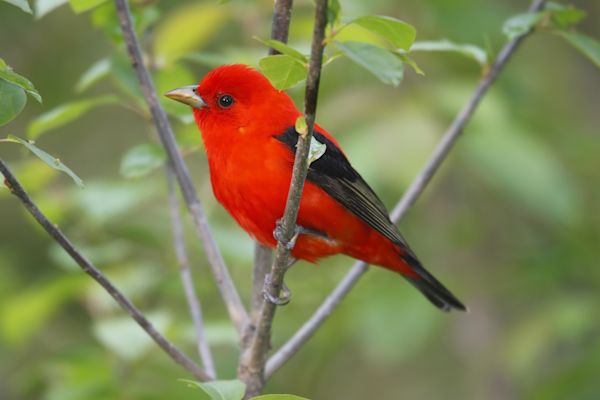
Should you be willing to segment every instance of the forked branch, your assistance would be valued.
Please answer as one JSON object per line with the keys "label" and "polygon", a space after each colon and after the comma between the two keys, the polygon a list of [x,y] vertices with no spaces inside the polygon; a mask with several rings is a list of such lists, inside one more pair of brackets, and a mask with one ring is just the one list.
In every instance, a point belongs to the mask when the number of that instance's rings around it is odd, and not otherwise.
{"label": "forked branch", "polygon": [[[412,183],[396,206],[391,214],[392,221],[396,223],[401,219],[427,186],[456,141],[460,136],[480,102],[517,48],[532,31],[528,31],[518,36],[506,44],[499,53],[488,72],[481,78],[480,82],[465,105],[456,116],[438,144],[426,165]],[[265,373],[268,378],[289,360],[315,333],[363,275],[368,271],[368,265],[361,261],[357,261],[335,289],[302,327],[268,360]],[[545,0],[534,0],[528,11],[533,12],[541,10],[546,2]]]}
{"label": "forked branch", "polygon": [[171,166],[178,180],[184,200],[193,219],[197,234],[202,243],[211,268],[222,297],[225,303],[230,317],[237,329],[241,333],[248,320],[248,315],[217,246],[206,216],[176,142],[166,114],[158,100],[155,88],[143,60],[139,42],[133,28],[130,11],[127,0],[115,0],[116,7],[120,25],[131,61],[141,86],[142,92],[152,115],[160,140],[166,151]]}

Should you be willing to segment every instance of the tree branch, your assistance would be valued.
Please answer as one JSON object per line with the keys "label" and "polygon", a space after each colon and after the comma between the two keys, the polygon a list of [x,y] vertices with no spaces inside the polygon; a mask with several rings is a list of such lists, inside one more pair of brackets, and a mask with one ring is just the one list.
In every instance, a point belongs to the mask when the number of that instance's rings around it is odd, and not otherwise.
{"label": "tree branch", "polygon": [[28,211],[45,230],[69,255],[82,269],[86,273],[105,289],[124,311],[128,313],[170,357],[201,381],[208,381],[211,377],[156,330],[149,320],[135,307],[127,297],[114,286],[110,280],[87,259],[82,255],[56,225],[49,221],[32,200],[4,162],[0,158],[0,171],[5,178],[4,183],[9,189],[23,204]]}
{"label": "tree branch", "polygon": [[[245,336],[249,335],[255,328],[256,321],[260,313],[260,309],[263,298],[263,291],[265,278],[272,264],[272,250],[256,242],[255,251],[253,273],[253,284],[252,299],[250,317],[250,325],[246,331]],[[271,39],[277,40],[284,43],[287,43],[293,3],[293,0],[276,0],[274,6],[271,34]],[[280,54],[276,49],[269,48],[269,55]],[[243,340],[243,346],[248,345],[248,340]]]}
{"label": "tree branch", "polygon": [[[397,223],[405,214],[424,190],[460,135],[471,118],[476,108],[512,55],[521,43],[532,31],[528,31],[512,40],[503,47],[486,75],[481,78],[480,82],[465,105],[456,116],[438,144],[426,165],[412,183],[396,206],[391,214],[392,221]],[[339,284],[303,326],[268,360],[265,373],[267,379],[290,359],[313,335],[359,280],[368,270],[368,264],[358,260]],[[531,13],[542,9],[546,0],[535,0],[529,8]]]}
{"label": "tree branch", "polygon": [[180,274],[186,298],[196,333],[197,345],[198,351],[204,367],[208,376],[215,380],[217,376],[211,351],[205,335],[201,304],[197,296],[193,281],[186,250],[184,233],[176,190],[174,174],[170,167],[166,167],[166,173],[168,189],[169,204],[174,246],[177,260],[179,264]]}
{"label": "tree branch", "polygon": [[179,183],[184,200],[193,219],[197,234],[203,244],[206,255],[222,297],[225,303],[230,317],[240,334],[249,318],[233,282],[216,243],[202,206],[198,198],[193,184],[176,142],[166,114],[158,100],[154,86],[147,69],[144,64],[140,46],[132,25],[130,10],[126,0],[115,0],[119,21],[131,62],[140,82],[142,92],[150,110],[160,139],[165,149],[169,159],[169,163],[173,170]]}
{"label": "tree branch", "polygon": [[[289,259],[290,250],[287,246],[295,235],[296,223],[304,182],[307,174],[309,150],[313,132],[324,46],[323,42],[327,20],[327,0],[317,0],[310,61],[306,83],[304,110],[308,132],[299,135],[291,181],[281,227],[281,236],[276,249],[274,262],[269,275],[269,282],[265,284],[265,294],[272,298],[278,297],[282,286]],[[272,324],[276,308],[273,302],[263,299],[257,324],[248,347],[242,354],[238,375],[247,385],[246,397],[260,393],[265,382],[264,372],[266,357],[270,347]]]}

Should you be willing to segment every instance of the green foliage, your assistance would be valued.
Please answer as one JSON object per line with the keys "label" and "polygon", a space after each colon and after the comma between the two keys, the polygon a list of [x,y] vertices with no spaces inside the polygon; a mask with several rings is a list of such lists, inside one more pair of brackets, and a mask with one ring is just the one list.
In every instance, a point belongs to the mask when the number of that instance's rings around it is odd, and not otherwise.
{"label": "green foliage", "polygon": [[529,12],[516,15],[507,20],[504,24],[502,30],[505,35],[511,40],[518,36],[522,35],[526,33],[533,28],[542,20],[543,16],[543,12],[537,12],[535,13]]}
{"label": "green foliage", "polygon": [[562,37],[584,55],[597,66],[600,67],[600,42],[584,34],[574,31],[574,27],[586,17],[586,12],[571,5],[566,6],[555,2],[549,2],[543,11],[532,13],[521,14],[513,17],[506,21],[503,27],[503,32],[511,39],[526,32],[536,27],[549,31]]}
{"label": "green foliage", "polygon": [[26,103],[26,96],[23,90],[17,86],[6,81],[0,79],[0,126],[9,122],[17,116],[23,109]]}
{"label": "green foliage", "polygon": [[435,41],[422,41],[414,42],[410,49],[410,53],[419,52],[453,52],[462,55],[475,61],[483,67],[487,66],[488,60],[486,52],[480,47],[470,44],[461,44],[455,43],[446,39]]}
{"label": "green foliage", "polygon": [[254,397],[250,400],[310,400],[308,399],[303,397],[287,394],[269,394],[267,395],[263,395],[255,397]]}
{"label": "green foliage", "polygon": [[204,394],[208,396],[207,399],[212,400],[240,400],[243,398],[245,391],[245,384],[238,380],[223,380],[208,382],[198,382],[189,380],[181,379],[181,381],[186,383],[191,387],[197,388],[203,391]]}
{"label": "green foliage", "polygon": [[300,62],[296,59],[288,55],[283,54],[281,55],[277,55],[265,57],[259,61],[259,65],[262,71],[276,88],[283,90],[290,88],[302,81],[306,78],[307,70],[307,65]]}
{"label": "green foliage", "polygon": [[45,163],[49,166],[59,171],[66,173],[79,187],[83,187],[83,181],[69,168],[60,161],[60,159],[56,158],[34,145],[34,142],[30,140],[25,140],[15,136],[10,135],[5,139],[0,139],[0,142],[9,142],[18,143],[24,146],[36,156]]}
{"label": "green foliage", "polygon": [[[123,359],[131,362],[141,357],[149,351],[154,349],[155,343],[141,327],[133,320],[128,316],[121,316],[117,317],[110,317],[99,319],[94,323],[93,330],[95,337],[109,350]],[[164,332],[170,323],[170,318],[166,313],[158,312],[146,312],[145,314],[159,332]]]}
{"label": "green foliage", "polygon": [[22,111],[26,103],[26,93],[30,94],[36,100],[41,103],[42,99],[32,83],[26,78],[18,74],[0,58],[0,126],[4,125],[12,120]]}
{"label": "green foliage", "polygon": [[36,18],[40,19],[52,11],[68,2],[68,0],[35,0],[35,10]]}
{"label": "green foliage", "polygon": [[31,139],[35,139],[46,132],[60,127],[77,119],[91,110],[99,106],[119,104],[119,100],[114,96],[101,96],[67,103],[62,105],[39,116],[30,123],[27,132],[27,136]]}
{"label": "green foliage", "polygon": [[42,102],[42,99],[32,83],[26,78],[14,72],[11,67],[6,64],[4,60],[0,58],[0,79],[1,79],[14,85],[18,86],[24,90],[40,103]]}
{"label": "green foliage", "polygon": [[158,63],[167,65],[175,61],[193,49],[200,47],[208,42],[223,24],[227,18],[227,14],[224,8],[216,4],[210,2],[206,3],[193,3],[185,7],[182,7],[171,13],[165,16],[157,26],[154,41],[154,52]]}
{"label": "green foliage", "polygon": [[343,43],[335,41],[335,45],[350,59],[360,65],[369,71],[384,83],[398,86],[402,80],[403,76],[403,63],[400,58],[396,55],[379,47],[366,43],[348,41]]}
{"label": "green foliage", "polygon": [[594,39],[586,35],[576,32],[560,31],[556,33],[565,39],[583,54],[598,67],[600,68],[600,43]]}
{"label": "green foliage", "polygon": [[0,330],[4,339],[12,345],[21,346],[31,339],[33,335],[39,334],[40,329],[53,315],[59,311],[63,305],[77,295],[81,294],[85,288],[86,280],[84,276],[66,275],[51,281],[31,287],[8,300],[3,302],[0,308]]}
{"label": "green foliage", "polygon": [[27,0],[2,0],[17,7],[18,7],[25,12],[32,14],[32,11],[29,4]]}
{"label": "green foliage", "polygon": [[411,25],[394,18],[385,16],[364,16],[352,20],[340,28],[341,30],[348,26],[355,24],[364,28],[372,32],[388,42],[392,48],[408,51],[416,37],[416,29]]}
{"label": "green foliage", "polygon": [[106,2],[108,0],[69,0],[69,3],[74,12],[79,13],[85,12],[90,10]]}
{"label": "green foliage", "polygon": [[120,174],[126,178],[138,178],[144,176],[150,172],[163,165],[166,159],[166,155],[162,146],[154,143],[143,143],[132,148],[124,155],[121,161]]}

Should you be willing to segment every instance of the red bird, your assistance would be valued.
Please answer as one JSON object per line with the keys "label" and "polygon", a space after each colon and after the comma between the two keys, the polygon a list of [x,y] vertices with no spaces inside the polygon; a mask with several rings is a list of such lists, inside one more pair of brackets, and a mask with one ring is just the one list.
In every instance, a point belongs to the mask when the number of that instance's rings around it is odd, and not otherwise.
{"label": "red bird", "polygon": [[[298,135],[295,130],[295,122],[302,114],[287,94],[273,87],[267,78],[247,65],[224,65],[209,72],[199,84],[169,91],[166,96],[191,106],[206,149],[213,191],[216,197],[242,228],[263,245],[275,247],[277,243],[274,234],[277,222],[283,215],[291,177]],[[292,250],[293,257],[314,262],[320,258],[340,253],[398,272],[423,293],[431,302],[444,311],[454,309],[465,310],[465,306],[422,266],[396,227],[390,220],[386,208],[375,193],[351,165],[335,139],[316,123],[313,138],[326,146],[324,154],[310,164],[296,224],[302,229]]]}

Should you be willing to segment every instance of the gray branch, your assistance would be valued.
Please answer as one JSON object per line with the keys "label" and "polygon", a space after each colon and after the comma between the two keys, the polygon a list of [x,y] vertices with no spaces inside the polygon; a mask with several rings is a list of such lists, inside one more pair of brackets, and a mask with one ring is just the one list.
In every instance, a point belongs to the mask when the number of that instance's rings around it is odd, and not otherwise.
{"label": "gray branch", "polygon": [[[295,234],[297,216],[304,183],[307,174],[308,164],[308,155],[313,132],[324,46],[323,42],[327,20],[327,0],[316,0],[316,6],[314,28],[306,86],[304,106],[304,113],[307,125],[307,133],[299,135],[291,181],[281,227],[281,236],[276,249],[274,262],[270,272],[268,282],[264,287],[265,294],[272,298],[277,298],[281,290],[290,255],[290,251],[287,245],[292,239]],[[270,346],[272,324],[277,305],[263,298],[258,320],[247,347],[242,354],[238,375],[247,385],[246,397],[250,397],[260,393],[265,382],[264,372],[266,359]]]}
{"label": "gray branch", "polygon": [[[263,290],[265,278],[272,264],[272,250],[256,242],[255,251],[253,273],[253,284],[252,299],[250,317],[251,321],[245,332],[244,339],[242,342],[244,348],[249,342],[247,337],[255,328],[256,321],[259,315],[263,297]],[[274,6],[271,34],[271,39],[277,40],[284,43],[287,43],[293,3],[293,0],[276,0]],[[276,50],[270,47],[268,55],[274,55],[280,53]]]}
{"label": "gray branch", "polygon": [[230,317],[240,334],[248,320],[248,316],[246,311],[216,243],[202,206],[198,198],[193,184],[176,142],[166,114],[158,100],[154,86],[147,69],[144,64],[139,42],[133,29],[129,7],[126,0],[115,0],[116,7],[120,25],[132,65],[140,82],[142,92],[150,110],[160,139],[168,156],[168,163],[173,170],[179,183],[184,200],[193,219],[197,234],[202,242],[210,266]]}
{"label": "gray branch", "polygon": [[[486,75],[484,75],[468,101],[456,116],[438,144],[426,165],[412,183],[396,206],[391,214],[391,218],[396,224],[401,219],[424,190],[432,178],[471,118],[476,108],[512,55],[522,42],[531,32],[531,30],[513,39],[503,47]],[[265,374],[268,378],[289,360],[315,333],[368,269],[368,265],[361,261],[357,261],[348,273],[310,318],[267,362]],[[528,10],[532,12],[542,10],[546,0],[535,0]]]}
{"label": "gray branch", "polygon": [[115,287],[109,279],[84,256],[77,249],[55,224],[48,220],[32,200],[4,162],[0,158],[0,171],[5,179],[4,183],[9,189],[23,204],[27,210],[46,231],[69,255],[80,267],[87,274],[103,287],[122,309],[130,315],[139,325],[175,362],[179,364],[201,381],[210,381],[210,376],[156,330],[152,324],[132,303],[121,291]]}
{"label": "gray branch", "polygon": [[166,170],[168,189],[170,216],[175,251],[185,295],[193,322],[194,328],[196,332],[197,346],[200,357],[207,374],[213,379],[217,378],[216,371],[212,355],[205,333],[201,304],[196,294],[186,249],[184,232],[175,185],[175,177],[173,172],[169,166]]}

